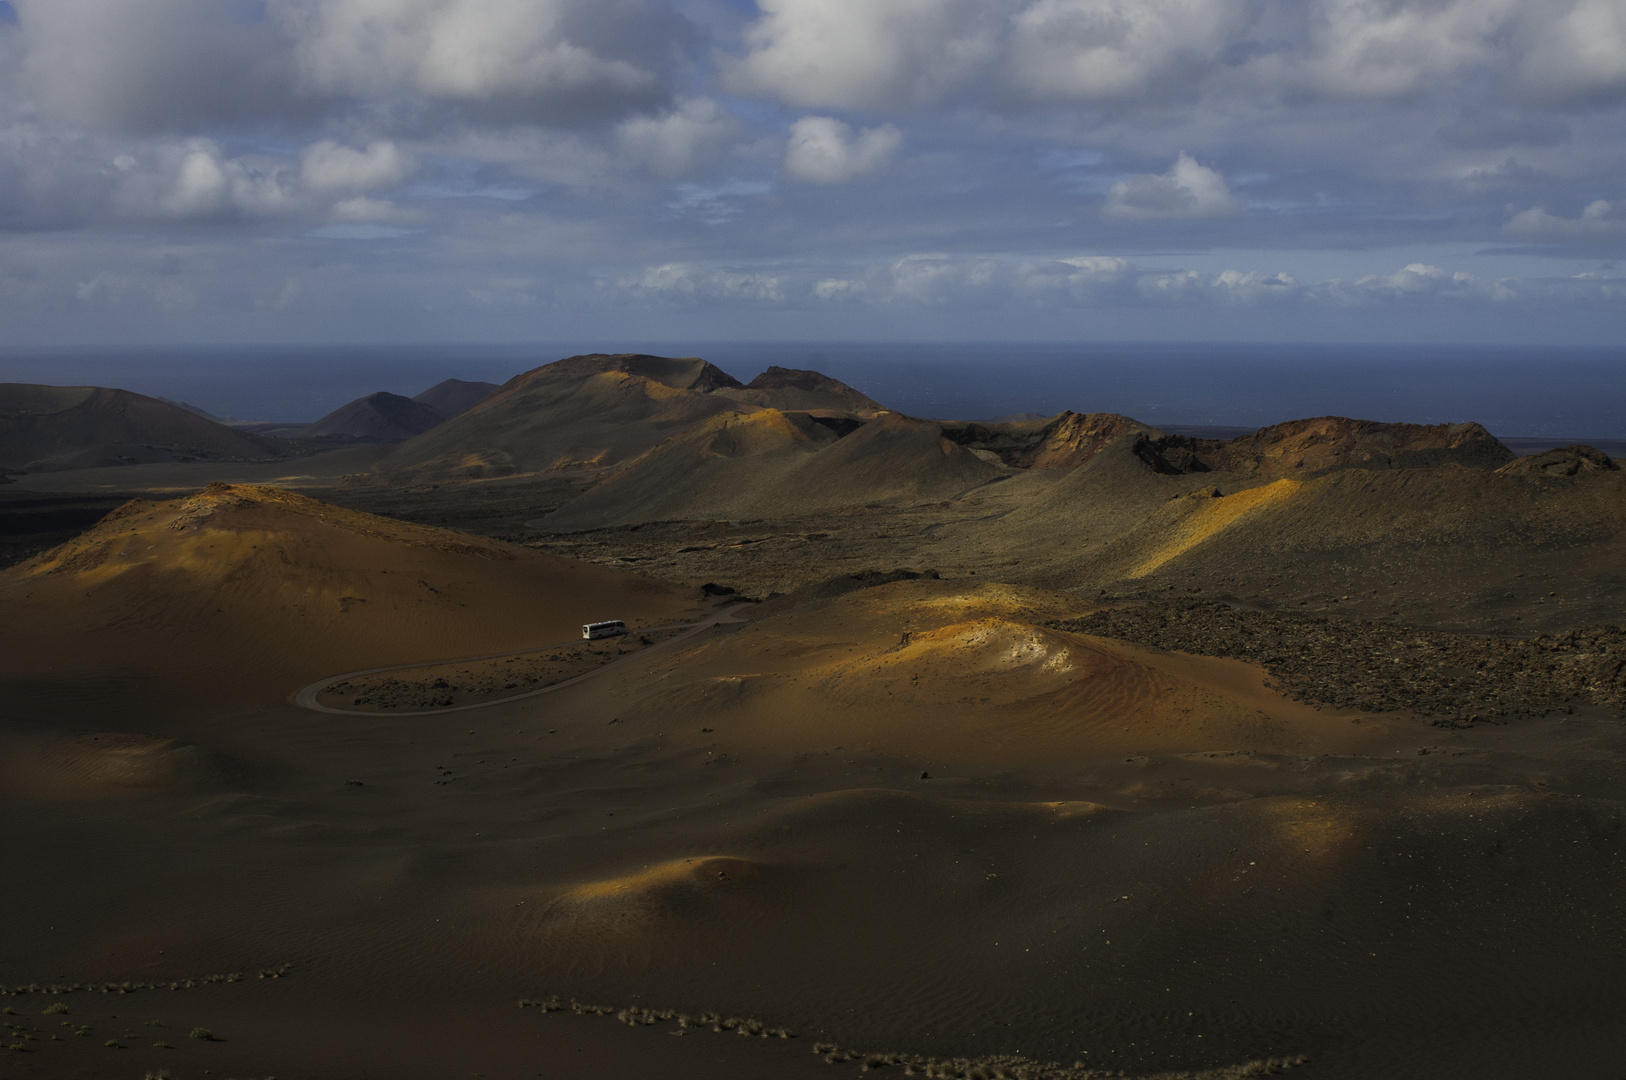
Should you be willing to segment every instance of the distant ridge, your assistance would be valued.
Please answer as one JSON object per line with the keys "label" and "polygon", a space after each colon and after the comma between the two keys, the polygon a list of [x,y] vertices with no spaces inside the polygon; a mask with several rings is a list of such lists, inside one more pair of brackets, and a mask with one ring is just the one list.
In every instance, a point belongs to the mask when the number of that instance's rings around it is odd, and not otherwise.
{"label": "distant ridge", "polygon": [[417,400],[386,392],[376,392],[351,402],[313,423],[290,433],[293,437],[307,439],[344,438],[380,442],[397,442],[422,433],[444,422],[445,417],[432,407]]}
{"label": "distant ridge", "polygon": [[468,381],[450,378],[414,396],[412,400],[428,406],[447,419],[463,413],[499,389],[499,384],[480,381]]}
{"label": "distant ridge", "polygon": [[774,408],[799,411],[823,410],[860,414],[872,414],[884,410],[884,406],[851,387],[816,371],[771,366],[740,390],[724,390],[727,394],[739,400]]}
{"label": "distant ridge", "polygon": [[229,460],[266,460],[286,455],[287,444],[229,428],[179,406],[129,391],[98,387],[64,387],[13,383],[0,385],[0,467],[21,470],[54,470],[145,463]]}
{"label": "distant ridge", "polygon": [[721,414],[769,408],[847,417],[875,415],[882,406],[848,386],[816,372],[771,368],[749,386],[699,357],[670,358],[643,354],[584,354],[560,360],[518,375],[465,412],[402,445],[379,465],[380,473],[429,473],[467,478],[545,471],[611,471],[641,456],[669,438]]}
{"label": "distant ridge", "polygon": [[1477,423],[1427,425],[1377,422],[1331,416],[1283,422],[1224,442],[1171,435],[1147,438],[1137,453],[1160,472],[1228,471],[1263,476],[1317,473],[1340,468],[1389,469],[1426,468],[1449,464],[1493,470],[1513,460],[1515,454]]}
{"label": "distant ridge", "polygon": [[581,623],[607,608],[619,618],[665,620],[688,606],[692,590],[475,536],[387,519],[322,503],[290,491],[254,485],[213,484],[197,494],[158,503],[134,499],[73,540],[0,573],[0,603],[9,614],[0,627],[0,675],[41,670],[98,670],[115,656],[121,668],[182,682],[188,697],[216,699],[255,697],[276,700],[318,676],[356,668],[433,659],[461,649],[488,652],[548,645],[577,637]]}

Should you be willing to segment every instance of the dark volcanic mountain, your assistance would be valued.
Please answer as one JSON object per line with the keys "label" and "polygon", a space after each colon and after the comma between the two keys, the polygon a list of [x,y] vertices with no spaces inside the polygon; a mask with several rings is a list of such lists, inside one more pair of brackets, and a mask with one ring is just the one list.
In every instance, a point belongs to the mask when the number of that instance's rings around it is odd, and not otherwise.
{"label": "dark volcanic mountain", "polygon": [[846,384],[815,371],[771,366],[742,389],[724,389],[719,391],[742,402],[788,411],[826,411],[855,414],[872,414],[885,410],[884,406]]}
{"label": "dark volcanic mountain", "polygon": [[80,468],[139,463],[204,460],[253,460],[275,458],[287,451],[283,444],[221,425],[175,405],[128,391],[96,387],[62,387],[28,384],[0,384],[0,468],[40,470]]}
{"label": "dark volcanic mountain", "polygon": [[910,505],[921,501],[951,499],[1004,476],[1003,470],[943,437],[940,426],[885,411],[866,422],[833,426],[807,413],[764,409],[755,412],[724,414],[671,438],[545,520],[546,528],[564,530],[672,519],[699,520],[761,518],[826,511],[855,506]]}
{"label": "dark volcanic mountain", "polygon": [[446,380],[415,396],[412,400],[428,406],[445,418],[451,418],[466,411],[499,389],[499,384],[480,381],[466,381],[453,378]]}
{"label": "dark volcanic mountain", "polygon": [[1186,472],[1223,471],[1265,476],[1314,474],[1342,468],[1378,470],[1434,467],[1447,464],[1494,469],[1514,460],[1515,455],[1478,423],[1427,425],[1376,422],[1338,417],[1322,417],[1285,422],[1225,442],[1172,435],[1150,440],[1141,455],[1161,471]]}
{"label": "dark volcanic mountain", "polygon": [[668,358],[637,354],[593,354],[568,358],[514,377],[474,409],[403,445],[379,466],[385,472],[439,473],[459,477],[487,477],[529,472],[595,470],[614,467],[640,455],[669,436],[723,412],[739,410],[740,403],[714,391],[746,389],[740,382],[700,358]]}
{"label": "dark volcanic mountain", "polygon": [[294,437],[310,439],[345,438],[375,442],[397,442],[422,433],[444,422],[445,416],[432,407],[417,400],[386,392],[377,392],[351,402],[313,423],[292,433]]}

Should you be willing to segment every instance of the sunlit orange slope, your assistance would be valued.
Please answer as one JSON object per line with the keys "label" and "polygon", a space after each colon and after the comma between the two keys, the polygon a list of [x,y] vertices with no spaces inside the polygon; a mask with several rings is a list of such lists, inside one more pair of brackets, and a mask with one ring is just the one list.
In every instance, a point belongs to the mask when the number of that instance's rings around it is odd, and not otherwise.
{"label": "sunlit orange slope", "polygon": [[278,489],[218,484],[191,498],[159,503],[131,502],[73,541],[0,573],[0,677],[125,670],[154,675],[193,696],[211,699],[278,698],[323,675],[379,666],[532,647],[570,640],[584,621],[616,617],[636,626],[679,621],[692,612],[689,590],[495,541],[343,510]]}

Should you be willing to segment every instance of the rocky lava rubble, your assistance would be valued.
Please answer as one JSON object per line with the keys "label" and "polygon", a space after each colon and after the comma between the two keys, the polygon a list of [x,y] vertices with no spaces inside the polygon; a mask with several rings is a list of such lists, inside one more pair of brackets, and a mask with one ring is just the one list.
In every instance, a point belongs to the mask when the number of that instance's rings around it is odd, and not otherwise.
{"label": "rocky lava rubble", "polygon": [[1299,700],[1355,710],[1407,711],[1431,718],[1437,726],[1459,726],[1549,714],[1583,705],[1603,706],[1626,714],[1626,630],[1613,626],[1584,628],[1528,639],[1476,636],[1350,619],[1241,609],[1214,602],[1183,601],[1097,611],[1084,617],[1047,624],[1057,629],[1106,637],[1163,649],[1253,661],[1270,671],[1284,691]]}

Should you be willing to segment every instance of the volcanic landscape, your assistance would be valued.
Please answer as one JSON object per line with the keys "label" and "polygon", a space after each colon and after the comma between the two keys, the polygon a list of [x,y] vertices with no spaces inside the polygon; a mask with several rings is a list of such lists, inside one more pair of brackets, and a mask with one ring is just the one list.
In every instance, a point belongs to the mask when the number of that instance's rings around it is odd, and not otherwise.
{"label": "volcanic landscape", "polygon": [[[9,871],[0,898],[0,1076],[11,1078],[837,1078],[867,1072],[962,1078],[1217,1080],[1288,1072],[1309,1080],[1619,1078],[1626,1067],[1626,475],[1604,450],[1579,445],[1509,448],[1481,427],[1302,418],[1223,441],[1101,412],[980,423],[912,418],[816,372],[772,368],[746,385],[699,358],[587,354],[536,367],[500,386],[449,381],[414,398],[374,393],[311,425],[235,425],[122,389],[0,386],[0,783]],[[583,623],[621,619],[626,635],[584,641]]]}

